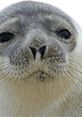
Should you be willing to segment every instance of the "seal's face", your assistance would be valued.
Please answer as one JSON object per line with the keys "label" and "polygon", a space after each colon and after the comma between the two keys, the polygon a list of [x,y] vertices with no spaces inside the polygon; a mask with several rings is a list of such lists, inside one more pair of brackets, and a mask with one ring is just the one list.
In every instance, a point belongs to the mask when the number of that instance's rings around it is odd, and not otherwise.
{"label": "seal's face", "polygon": [[[0,30],[0,68],[2,72],[2,76],[10,77],[15,78],[21,78],[19,79],[27,78],[34,74],[35,73],[40,76],[38,77],[43,80],[46,76],[53,77],[55,78],[60,76],[57,76],[63,73],[63,74],[67,71],[69,71],[69,66],[70,62],[69,61],[70,55],[75,48],[76,44],[76,38],[77,33],[69,18],[65,17],[63,12],[58,12],[57,9],[51,10],[47,9],[39,8],[40,6],[37,7],[40,9],[36,9],[33,11],[27,11],[25,8],[22,12],[22,8],[19,9],[21,9],[21,13],[15,10],[13,14],[12,12],[12,8],[9,9],[11,9],[9,15],[7,12],[8,17],[6,19],[3,15],[2,21],[1,19]],[[2,14],[6,14],[6,10],[4,10]],[[36,7],[33,3],[33,7]]]}
{"label": "seal's face", "polygon": [[[46,4],[41,3],[24,1],[14,5],[4,10],[0,14],[0,116],[3,117],[62,117],[81,117],[82,113],[82,32],[73,20],[66,15],[66,14],[62,12],[58,9]],[[22,78],[24,80],[18,80]]]}

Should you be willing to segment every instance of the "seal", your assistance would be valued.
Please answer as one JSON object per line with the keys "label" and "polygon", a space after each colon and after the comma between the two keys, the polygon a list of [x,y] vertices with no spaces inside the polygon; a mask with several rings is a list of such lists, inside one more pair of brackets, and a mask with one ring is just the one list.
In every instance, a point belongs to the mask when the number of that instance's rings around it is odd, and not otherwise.
{"label": "seal", "polygon": [[50,5],[42,3],[29,1],[23,1],[10,6],[10,7],[6,8],[0,12],[0,116],[3,117],[82,117],[82,32],[80,27],[75,21],[62,11],[59,9]]}

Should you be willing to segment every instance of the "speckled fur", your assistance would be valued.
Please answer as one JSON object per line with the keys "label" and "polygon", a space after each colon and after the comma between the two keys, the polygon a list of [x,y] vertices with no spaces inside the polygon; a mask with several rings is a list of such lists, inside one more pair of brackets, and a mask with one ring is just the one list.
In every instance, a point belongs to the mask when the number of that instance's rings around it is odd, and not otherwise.
{"label": "speckled fur", "polygon": [[[80,28],[73,19],[68,16],[63,12],[57,8],[46,4],[35,2],[20,2],[5,9],[1,11],[0,16],[0,33],[7,31],[15,33],[15,38],[6,43],[0,43],[0,117],[82,117],[82,32]],[[60,29],[65,28],[71,32],[71,36],[69,40],[62,39],[56,35],[56,30]],[[39,52],[37,51],[36,58],[34,58],[29,47],[34,47],[38,50],[42,46],[46,45],[46,50],[42,60]]]}

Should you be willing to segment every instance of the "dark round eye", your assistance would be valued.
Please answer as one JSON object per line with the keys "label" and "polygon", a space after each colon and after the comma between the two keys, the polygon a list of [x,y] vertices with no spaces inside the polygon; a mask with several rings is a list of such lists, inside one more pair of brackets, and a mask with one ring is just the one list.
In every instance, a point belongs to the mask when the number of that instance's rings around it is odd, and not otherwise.
{"label": "dark round eye", "polygon": [[56,30],[56,34],[62,38],[67,39],[69,39],[71,37],[71,33],[66,29],[62,29],[57,31]]}
{"label": "dark round eye", "polygon": [[4,43],[7,42],[13,38],[14,38],[14,34],[10,32],[2,32],[0,35],[0,43]]}

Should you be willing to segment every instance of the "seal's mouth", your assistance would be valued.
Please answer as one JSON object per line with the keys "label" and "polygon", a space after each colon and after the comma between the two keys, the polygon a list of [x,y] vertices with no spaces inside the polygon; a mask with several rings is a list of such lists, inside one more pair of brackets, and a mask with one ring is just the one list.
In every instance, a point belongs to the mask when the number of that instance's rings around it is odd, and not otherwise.
{"label": "seal's mouth", "polygon": [[44,77],[48,77],[52,78],[58,76],[58,74],[60,74],[64,72],[64,68],[65,70],[67,65],[65,64],[67,63],[61,64],[56,64],[50,65],[52,64],[48,65],[50,64],[47,65],[45,62],[45,64],[42,62],[38,62],[40,63],[35,64],[37,63],[31,65],[29,68],[28,75],[27,73],[28,78],[35,75],[36,73],[36,77],[37,76],[41,78]]}
{"label": "seal's mouth", "polygon": [[33,76],[35,74],[45,74],[45,75],[50,77],[52,76],[48,73],[44,71],[38,71],[40,70],[36,71],[35,71],[31,73],[28,77]]}
{"label": "seal's mouth", "polygon": [[46,79],[48,79],[52,77],[50,74],[44,71],[38,71],[40,70],[33,72],[29,75],[28,74],[28,78],[31,78],[33,76],[34,77],[38,80],[43,81]]}
{"label": "seal's mouth", "polygon": [[31,61],[29,65],[26,64],[26,67],[25,65],[15,66],[11,64],[10,63],[9,59],[6,60],[1,63],[2,65],[1,64],[1,69],[2,73],[1,76],[10,78],[19,79],[25,79],[35,75],[35,76],[40,78],[41,79],[48,78],[48,77],[52,78],[58,76],[58,74],[62,72],[62,74],[65,68],[66,70],[66,65],[67,67],[66,63],[58,63],[60,64],[52,62],[48,60],[40,61],[41,60],[37,61]]}

